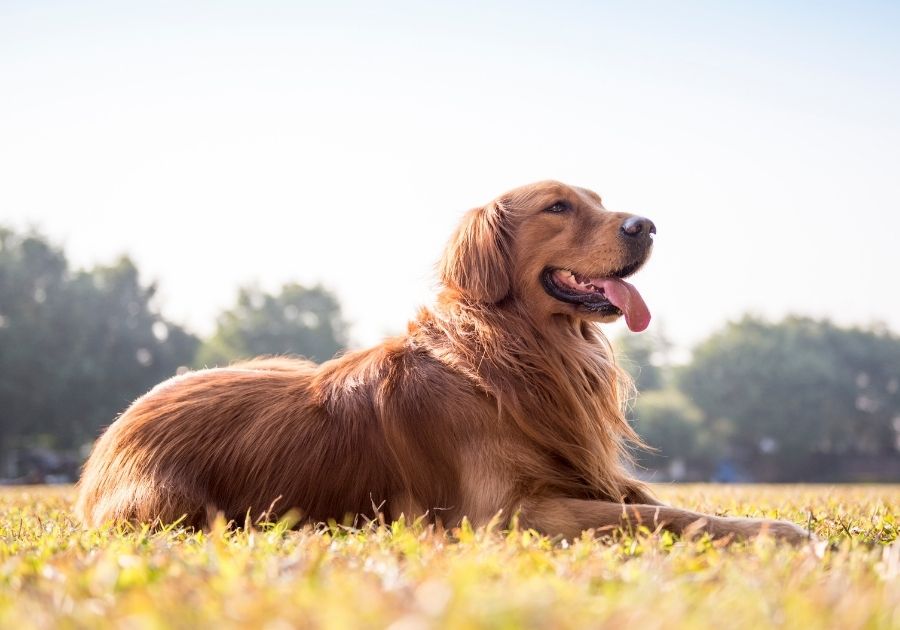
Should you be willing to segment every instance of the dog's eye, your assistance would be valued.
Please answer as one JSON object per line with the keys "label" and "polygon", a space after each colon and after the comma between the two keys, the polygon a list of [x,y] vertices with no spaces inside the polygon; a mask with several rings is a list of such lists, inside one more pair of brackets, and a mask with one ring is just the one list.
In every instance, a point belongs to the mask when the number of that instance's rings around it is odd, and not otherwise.
{"label": "dog's eye", "polygon": [[562,201],[558,201],[543,210],[543,212],[556,213],[562,213],[568,211],[570,207],[567,202]]}

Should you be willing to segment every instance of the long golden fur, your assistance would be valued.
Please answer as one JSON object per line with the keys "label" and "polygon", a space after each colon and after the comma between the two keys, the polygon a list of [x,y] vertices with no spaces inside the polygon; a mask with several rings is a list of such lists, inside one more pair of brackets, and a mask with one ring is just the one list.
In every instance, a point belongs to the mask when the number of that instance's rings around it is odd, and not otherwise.
{"label": "long golden fur", "polygon": [[649,221],[635,239],[622,232],[630,215],[606,211],[596,193],[555,182],[542,182],[514,190],[466,214],[447,247],[440,264],[441,291],[434,307],[422,309],[405,334],[367,350],[349,353],[319,365],[289,358],[262,358],[226,367],[193,372],[167,380],[133,403],[103,434],[86,464],[80,481],[77,512],[91,526],[118,521],[169,523],[184,517],[184,524],[205,528],[217,512],[236,522],[297,509],[308,522],[379,513],[388,519],[421,516],[453,526],[465,516],[479,526],[499,513],[550,535],[576,536],[582,531],[638,523],[683,532],[689,525],[717,536],[751,536],[763,530],[794,541],[806,537],[798,526],[784,522],[706,516],[660,505],[645,485],[628,474],[626,444],[639,441],[622,414],[628,384],[596,322],[614,320],[621,312],[606,307],[596,310],[555,297],[544,282],[547,269],[577,270],[591,278],[630,274],[646,261],[653,241]]}

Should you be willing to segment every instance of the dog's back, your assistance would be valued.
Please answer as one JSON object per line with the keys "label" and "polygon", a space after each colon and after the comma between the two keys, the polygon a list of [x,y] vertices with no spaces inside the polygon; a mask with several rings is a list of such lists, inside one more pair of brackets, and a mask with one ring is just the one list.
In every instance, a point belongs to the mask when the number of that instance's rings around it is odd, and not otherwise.
{"label": "dog's back", "polygon": [[460,454],[469,440],[478,439],[476,416],[492,417],[491,405],[463,377],[449,373],[433,356],[400,340],[318,365],[282,358],[256,360],[222,369],[202,370],[168,380],[138,400],[102,435],[85,466],[79,486],[77,513],[88,526],[120,521],[165,524],[181,519],[182,524],[205,528],[218,512],[239,524],[264,514],[273,519],[293,508],[308,522],[358,515],[415,516],[440,508],[464,509],[459,496]]}
{"label": "dog's back", "polygon": [[375,479],[381,445],[375,443],[378,433],[371,430],[372,416],[366,413],[327,415],[315,391],[316,367],[309,362],[279,358],[249,362],[227,368],[198,371],[169,380],[136,401],[101,437],[85,466],[79,486],[78,514],[89,526],[118,521],[169,523],[183,517],[185,524],[204,527],[217,511],[242,522],[248,511],[253,519],[275,504],[276,514],[286,507],[302,506],[310,517],[364,512],[369,500],[362,491],[353,494],[352,484],[341,483],[353,451],[369,453],[364,461],[352,460],[354,475],[370,478],[360,485],[371,489],[384,484]]}

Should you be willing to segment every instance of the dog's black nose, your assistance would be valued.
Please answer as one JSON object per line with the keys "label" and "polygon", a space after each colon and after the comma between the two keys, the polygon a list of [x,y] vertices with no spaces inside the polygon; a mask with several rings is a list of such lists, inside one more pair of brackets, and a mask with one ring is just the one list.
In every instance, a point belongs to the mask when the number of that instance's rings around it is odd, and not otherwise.
{"label": "dog's black nose", "polygon": [[650,220],[646,218],[638,216],[632,216],[625,220],[621,226],[621,230],[626,236],[633,237],[644,235],[656,234],[656,229],[655,224]]}

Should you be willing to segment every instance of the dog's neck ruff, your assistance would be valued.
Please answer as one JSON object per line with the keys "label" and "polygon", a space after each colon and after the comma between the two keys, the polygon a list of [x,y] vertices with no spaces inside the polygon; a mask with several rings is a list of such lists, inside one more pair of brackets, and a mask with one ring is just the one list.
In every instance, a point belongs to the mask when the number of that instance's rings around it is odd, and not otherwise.
{"label": "dog's neck ruff", "polygon": [[622,499],[628,478],[621,464],[629,459],[625,443],[641,441],[624,418],[622,400],[630,382],[616,364],[609,344],[594,324],[566,317],[542,326],[516,304],[486,305],[455,299],[440,300],[433,310],[423,309],[413,326],[413,334],[427,335],[436,358],[475,382],[478,387],[496,400],[499,418],[548,455],[555,465],[539,473],[545,477],[533,482],[590,498]]}

